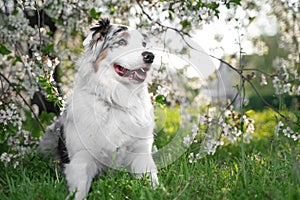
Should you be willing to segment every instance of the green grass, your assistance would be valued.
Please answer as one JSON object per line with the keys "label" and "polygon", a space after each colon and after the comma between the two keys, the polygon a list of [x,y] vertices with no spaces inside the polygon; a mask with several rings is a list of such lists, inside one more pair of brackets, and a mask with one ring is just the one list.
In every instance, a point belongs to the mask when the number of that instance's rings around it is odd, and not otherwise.
{"label": "green grass", "polygon": [[[98,180],[94,181],[88,199],[205,199],[296,199],[300,199],[300,144],[292,141],[282,136],[276,137],[273,136],[273,125],[269,120],[268,115],[262,118],[259,114],[255,114],[257,125],[262,130],[261,134],[257,131],[255,138],[250,144],[245,144],[245,178],[242,169],[242,160],[240,143],[223,147],[217,150],[216,154],[212,156],[207,156],[197,162],[192,164],[188,162],[188,152],[175,161],[174,163],[159,171],[159,177],[161,186],[154,190],[150,188],[149,180],[145,176],[141,181],[128,173],[120,172],[100,176]],[[36,155],[30,157],[24,162],[22,166],[15,169],[11,167],[6,168],[1,163],[0,180],[0,199],[22,200],[41,199],[64,199],[68,194],[65,178],[56,176],[56,167],[51,161],[45,162]],[[264,123],[267,127],[261,127]],[[260,118],[265,120],[258,121]]]}

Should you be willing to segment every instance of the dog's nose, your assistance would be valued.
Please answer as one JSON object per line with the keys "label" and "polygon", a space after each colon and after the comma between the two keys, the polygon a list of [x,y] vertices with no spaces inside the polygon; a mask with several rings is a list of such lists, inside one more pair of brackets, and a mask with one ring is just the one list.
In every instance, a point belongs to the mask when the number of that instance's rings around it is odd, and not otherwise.
{"label": "dog's nose", "polygon": [[153,63],[154,58],[154,54],[150,52],[146,51],[142,53],[143,59],[144,62],[149,64]]}

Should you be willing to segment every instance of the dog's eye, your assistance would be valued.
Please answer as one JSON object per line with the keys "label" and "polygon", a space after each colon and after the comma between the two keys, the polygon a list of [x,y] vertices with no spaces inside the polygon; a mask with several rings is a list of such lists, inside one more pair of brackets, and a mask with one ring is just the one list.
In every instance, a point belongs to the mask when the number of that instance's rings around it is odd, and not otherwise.
{"label": "dog's eye", "polygon": [[120,40],[116,43],[121,46],[126,46],[127,45],[127,41],[123,39],[121,40]]}
{"label": "dog's eye", "polygon": [[142,42],[142,46],[145,47],[146,47],[147,43],[146,45],[146,42]]}

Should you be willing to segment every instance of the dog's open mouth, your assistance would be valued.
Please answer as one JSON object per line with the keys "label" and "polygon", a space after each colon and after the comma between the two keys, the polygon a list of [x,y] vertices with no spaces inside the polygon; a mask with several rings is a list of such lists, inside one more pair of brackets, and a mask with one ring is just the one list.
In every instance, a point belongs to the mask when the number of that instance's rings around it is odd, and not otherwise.
{"label": "dog's open mouth", "polygon": [[114,68],[116,73],[120,76],[123,77],[127,77],[131,80],[135,80],[139,82],[143,82],[146,78],[147,76],[147,72],[149,69],[148,67],[140,68],[134,70],[130,70],[126,68],[125,68],[118,64],[114,64]]}

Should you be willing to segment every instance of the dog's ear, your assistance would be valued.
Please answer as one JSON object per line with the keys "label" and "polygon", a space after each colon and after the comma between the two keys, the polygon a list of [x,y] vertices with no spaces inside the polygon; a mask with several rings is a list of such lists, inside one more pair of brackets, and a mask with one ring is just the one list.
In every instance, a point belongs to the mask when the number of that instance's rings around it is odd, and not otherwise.
{"label": "dog's ear", "polygon": [[83,42],[83,46],[85,47],[89,45],[89,46],[93,46],[95,44],[99,41],[102,41],[107,34],[109,30],[110,26],[110,22],[109,19],[105,18],[101,18],[97,23],[95,26],[90,29],[90,32],[86,39]]}

